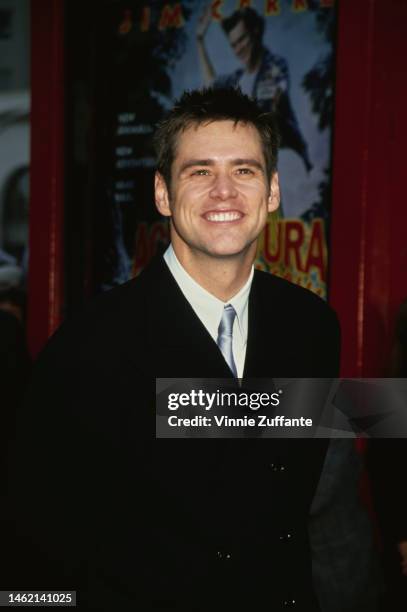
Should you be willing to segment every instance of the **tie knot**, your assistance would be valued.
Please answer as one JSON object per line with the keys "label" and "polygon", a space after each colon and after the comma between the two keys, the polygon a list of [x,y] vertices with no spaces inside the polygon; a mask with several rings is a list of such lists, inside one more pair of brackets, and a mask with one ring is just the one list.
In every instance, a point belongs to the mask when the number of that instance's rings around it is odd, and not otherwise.
{"label": "tie knot", "polygon": [[234,308],[231,304],[227,304],[224,308],[221,321],[218,329],[218,333],[220,336],[224,335],[228,336],[232,336],[233,326],[236,315],[236,312]]}

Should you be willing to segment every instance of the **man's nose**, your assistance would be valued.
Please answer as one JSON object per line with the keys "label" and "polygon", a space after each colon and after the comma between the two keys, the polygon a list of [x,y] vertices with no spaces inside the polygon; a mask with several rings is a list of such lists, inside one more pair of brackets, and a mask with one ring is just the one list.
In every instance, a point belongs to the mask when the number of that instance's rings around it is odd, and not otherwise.
{"label": "man's nose", "polygon": [[209,193],[210,197],[221,200],[226,200],[231,198],[235,198],[238,194],[237,190],[232,177],[225,173],[226,174],[218,174],[213,184]]}

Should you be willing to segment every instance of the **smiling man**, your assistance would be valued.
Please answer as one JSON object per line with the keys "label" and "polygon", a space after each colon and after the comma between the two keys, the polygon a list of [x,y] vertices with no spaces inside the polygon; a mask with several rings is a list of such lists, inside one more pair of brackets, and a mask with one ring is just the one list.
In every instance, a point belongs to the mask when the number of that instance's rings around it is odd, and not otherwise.
{"label": "smiling man", "polygon": [[[185,93],[157,130],[156,206],[170,221],[171,247],[134,280],[95,299],[81,316],[63,325],[48,344],[37,365],[25,414],[21,415],[15,473],[12,477],[20,545],[16,588],[77,589],[79,606],[88,610],[170,610],[194,612],[284,610],[290,607],[307,612],[318,611],[308,531],[312,501],[322,472],[328,440],[205,439],[154,439],[155,378],[207,378],[336,377],[339,363],[339,328],[333,311],[317,296],[284,280],[253,269],[258,237],[265,226],[267,215],[278,207],[277,136],[272,117],[261,112],[254,101],[235,89],[210,89]],[[313,524],[317,537],[330,541],[330,516],[322,532],[317,525],[345,480],[330,478],[331,487],[319,493]],[[329,550],[328,578],[321,576],[325,599],[336,605],[337,597],[328,594],[327,583],[337,585],[335,547]],[[354,573],[365,578],[365,564]]]}
{"label": "smiling man", "polygon": [[[190,127],[180,134],[177,145],[178,154],[172,169],[172,190],[173,198],[169,195],[165,181],[158,172],[156,179],[156,202],[161,214],[171,217],[171,240],[174,248],[179,254],[184,266],[188,268],[201,258],[232,257],[247,269],[247,263],[252,264],[256,246],[256,241],[266,222],[267,213],[276,209],[279,201],[277,172],[269,178],[258,132],[252,125],[225,120]],[[204,159],[198,156],[203,151],[211,156]]]}
{"label": "smiling man", "polygon": [[[260,134],[253,124],[231,119],[186,124],[178,136],[176,147],[177,154],[169,172],[165,166],[166,154],[159,155],[159,169],[156,176],[156,204],[161,213],[170,218],[172,252],[188,274],[213,296],[226,301],[238,292],[249,277],[255,256],[258,238],[266,223],[267,215],[278,207],[279,201],[278,177],[271,150],[266,161]],[[271,147],[274,135],[263,119],[264,139],[269,138]],[[168,129],[168,124],[164,124],[156,136],[167,142],[164,132]],[[221,89],[214,97],[224,103],[229,99]]]}

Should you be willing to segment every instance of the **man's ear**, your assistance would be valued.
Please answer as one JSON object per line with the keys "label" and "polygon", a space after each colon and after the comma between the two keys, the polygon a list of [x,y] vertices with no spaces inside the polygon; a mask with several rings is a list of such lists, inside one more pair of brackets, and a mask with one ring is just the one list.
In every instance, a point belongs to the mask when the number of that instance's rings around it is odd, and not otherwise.
{"label": "man's ear", "polygon": [[272,176],[270,183],[270,190],[268,200],[268,212],[270,213],[275,211],[279,207],[280,201],[280,193],[279,180],[277,171],[275,171]]}
{"label": "man's ear", "polygon": [[155,174],[155,203],[158,210],[162,215],[167,217],[171,216],[171,212],[170,208],[169,197],[167,186],[164,179],[162,175],[157,171]]}

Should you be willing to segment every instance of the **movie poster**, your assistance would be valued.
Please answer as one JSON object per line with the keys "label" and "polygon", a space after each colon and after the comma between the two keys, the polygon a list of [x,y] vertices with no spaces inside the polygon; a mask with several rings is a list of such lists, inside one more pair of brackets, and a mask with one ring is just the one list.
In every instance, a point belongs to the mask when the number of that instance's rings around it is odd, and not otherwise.
{"label": "movie poster", "polygon": [[98,261],[99,288],[106,289],[127,280],[141,271],[160,247],[168,243],[168,225],[155,210],[152,186],[155,166],[152,138],[155,126],[184,90],[208,86],[237,85],[246,93],[256,98],[265,112],[276,111],[281,137],[279,171],[282,199],[279,211],[271,215],[259,243],[256,267],[279,275],[308,288],[326,299],[330,208],[331,143],[333,104],[335,12],[333,0],[221,0],[183,1],[169,3],[160,1],[119,3],[110,11],[108,21],[111,32],[110,59],[104,64],[103,79],[109,102],[103,115],[105,139],[110,143],[103,162],[105,229]]}

